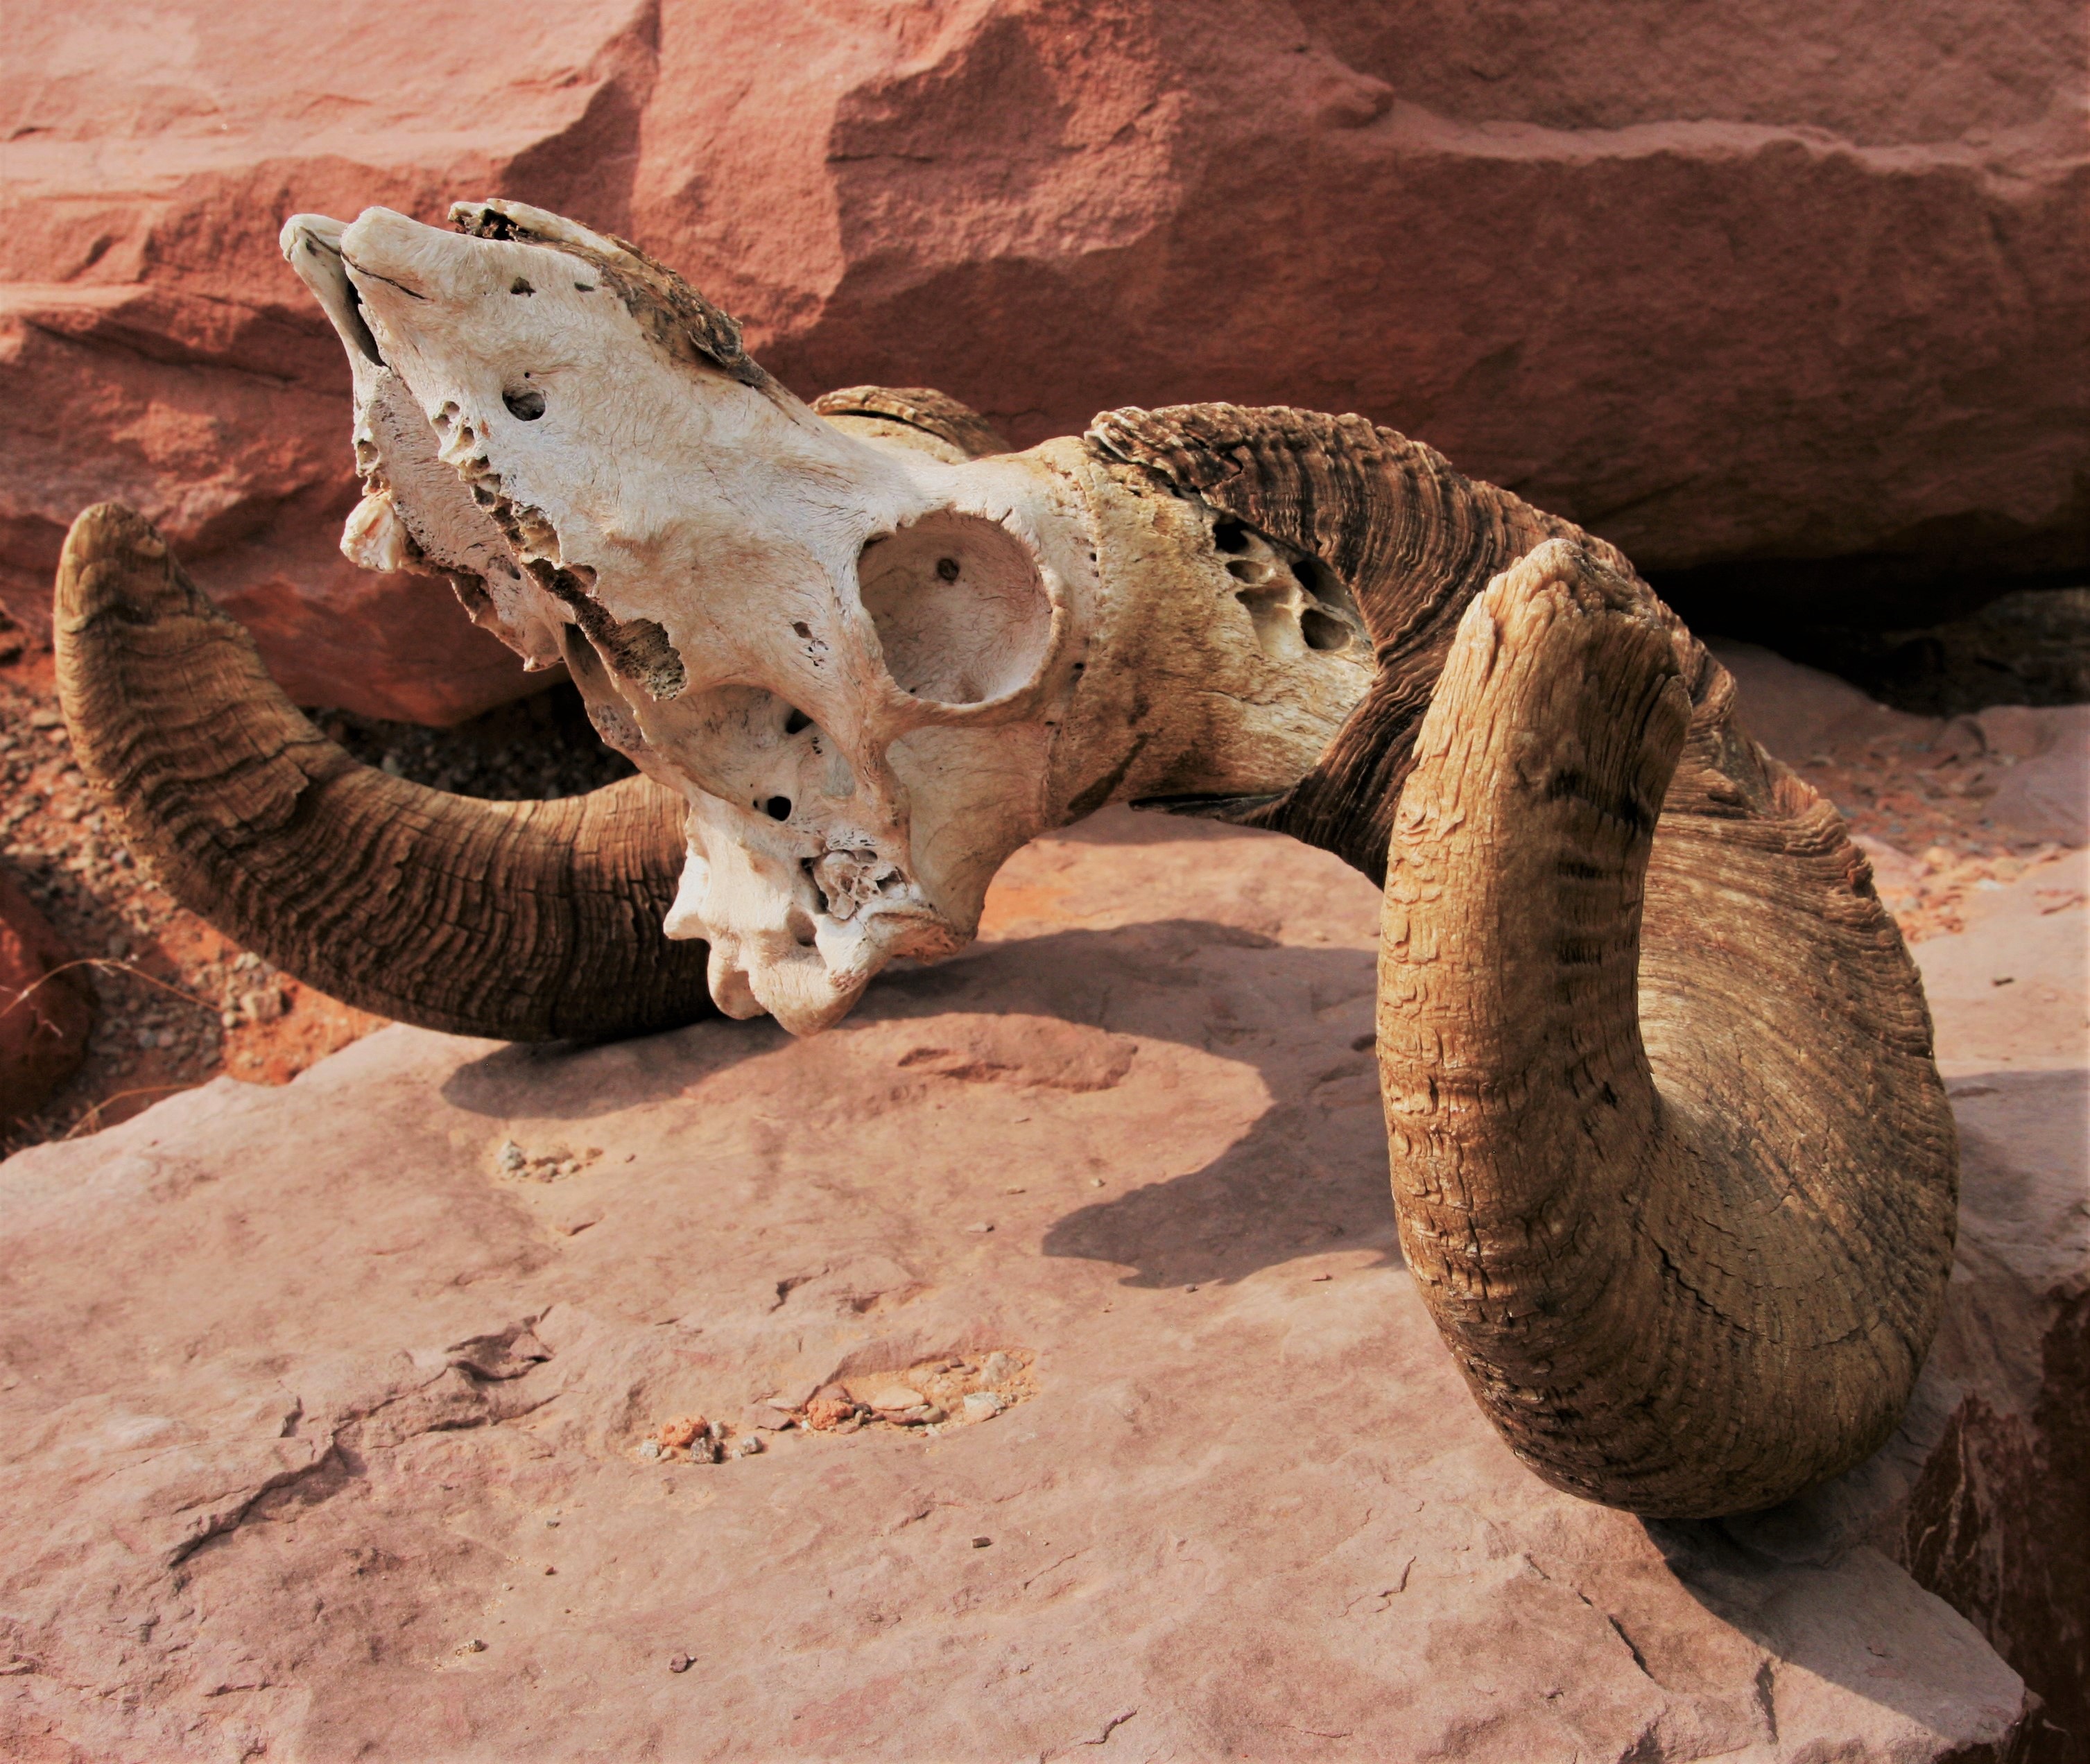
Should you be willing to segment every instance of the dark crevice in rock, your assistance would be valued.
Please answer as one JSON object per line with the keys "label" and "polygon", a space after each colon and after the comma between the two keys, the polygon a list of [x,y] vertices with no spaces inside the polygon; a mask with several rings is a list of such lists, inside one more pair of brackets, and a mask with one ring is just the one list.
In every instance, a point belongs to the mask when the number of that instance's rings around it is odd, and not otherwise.
{"label": "dark crevice in rock", "polygon": [[1905,558],[1873,557],[1710,566],[1651,578],[1658,592],[1701,637],[1726,637],[1760,644],[1797,662],[1834,673],[1895,708],[1921,715],[1953,716],[2001,704],[2055,705],[2090,701],[2090,567],[2026,576],[1994,572],[1928,576]]}

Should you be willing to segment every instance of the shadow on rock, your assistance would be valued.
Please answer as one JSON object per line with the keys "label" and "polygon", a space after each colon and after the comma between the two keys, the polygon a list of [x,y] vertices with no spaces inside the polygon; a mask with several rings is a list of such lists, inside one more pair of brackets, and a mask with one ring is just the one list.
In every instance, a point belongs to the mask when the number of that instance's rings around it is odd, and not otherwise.
{"label": "shadow on rock", "polygon": [[[1774,1728],[1784,1739],[1795,1715],[1805,1719],[1806,1675],[1836,1684],[1933,1732],[1941,1725],[1941,1695],[1926,1663],[1985,1650],[1972,1624],[1940,1600],[1911,1600],[1902,1570],[1877,1548],[1846,1547],[1811,1557],[1761,1549],[1738,1536],[1735,1521],[1640,1521],[1679,1584],[1703,1609],[1763,1646],[1778,1664],[1760,1671],[1756,1693]],[[2022,1729],[2014,1724],[1996,1744],[1970,1746],[1951,1753],[1952,1764],[2030,1764]],[[1830,1614],[1869,1607],[1890,1618],[1864,1634]],[[1783,1709],[1781,1691],[1796,1695],[1797,1708]],[[2012,1711],[1996,1710],[1999,1726]]]}
{"label": "shadow on rock", "polygon": [[790,1047],[790,1038],[769,1018],[748,1022],[716,1018],[650,1036],[604,1043],[510,1043],[458,1068],[441,1087],[445,1099],[461,1110],[502,1119],[520,1114],[549,1120],[584,1120],[677,1096],[701,1081],[744,1060],[779,1052]]}
{"label": "shadow on rock", "polygon": [[1374,1250],[1380,1267],[1400,1263],[1383,1141],[1375,1149],[1354,1144],[1348,1135],[1339,1146],[1312,1108],[1281,1104],[1264,1115],[1248,1136],[1199,1170],[1075,1211],[1053,1224],[1043,1241],[1046,1255],[1126,1263],[1135,1270],[1125,1285],[1151,1288],[1235,1280],[1288,1260],[1353,1248]]}
{"label": "shadow on rock", "polygon": [[[1276,1263],[1346,1248],[1370,1249],[1385,1266],[1399,1260],[1372,1052],[1359,1029],[1368,1025],[1376,977],[1372,953],[1352,948],[1301,948],[1209,920],[1172,919],[983,943],[950,962],[888,971],[834,1039],[875,1035],[880,1025],[943,1018],[1046,1018],[1108,1035],[1176,1043],[1257,1068],[1275,1103],[1246,1134],[1204,1168],[1076,1209],[1048,1229],[1046,1255],[1122,1263],[1133,1271],[1126,1284],[1149,1288],[1236,1280]],[[443,1086],[446,1101],[486,1117],[581,1120],[683,1095],[711,1076],[757,1057],[813,1058],[768,1019],[746,1022],[714,1020],[659,1035],[604,1045],[505,1046],[460,1068]],[[1102,1086],[1012,1070],[1009,1080],[1076,1090]]]}
{"label": "shadow on rock", "polygon": [[[1383,1267],[1400,1262],[1372,1047],[1357,1045],[1375,991],[1375,957],[1367,949],[1288,946],[1240,928],[1200,920],[1174,919],[985,945],[965,960],[900,976],[880,996],[877,1016],[892,1018],[953,1011],[1028,1013],[1179,1043],[1256,1066],[1275,1102],[1246,1135],[1203,1168],[1073,1211],[1051,1227],[1043,1242],[1046,1255],[1122,1263],[1135,1270],[1125,1284],[1150,1288],[1239,1280],[1266,1267],[1344,1248],[1371,1249]],[[1325,1030],[1302,1039],[1296,1031],[1301,1019]]]}

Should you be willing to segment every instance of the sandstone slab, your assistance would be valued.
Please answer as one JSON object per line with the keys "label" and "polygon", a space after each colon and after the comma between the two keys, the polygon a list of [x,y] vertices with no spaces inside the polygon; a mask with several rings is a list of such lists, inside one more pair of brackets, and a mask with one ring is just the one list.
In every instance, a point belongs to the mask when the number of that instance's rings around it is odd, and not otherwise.
{"label": "sandstone slab", "polygon": [[[1968,1620],[1898,1566],[1896,1521],[1934,1451],[1916,1439],[1881,1478],[1775,1525],[1648,1525],[1552,1493],[1520,1469],[1472,1406],[1399,1262],[1370,1052],[1376,893],[1325,855],[1267,837],[1112,814],[1021,854],[991,897],[987,940],[957,962],[884,978],[857,1017],[814,1041],[725,1022],[613,1047],[528,1050],[389,1028],[270,1092],[219,1081],[89,1140],[35,1149],[0,1166],[0,1602],[5,1748],[22,1758],[1074,1757],[1129,1747],[1142,1758],[2003,1759],[2024,1724],[2023,1684]],[[952,1418],[914,1426],[839,1409],[832,1431],[773,1425],[855,1379],[865,1408],[902,1385]],[[764,1447],[713,1465],[661,1456],[662,1425],[702,1415]],[[1980,1161],[1970,1163],[1970,1213],[1998,1199]]]}
{"label": "sandstone slab", "polygon": [[376,0],[353,9],[84,2],[22,19],[0,93],[9,174],[0,209],[0,367],[11,431],[0,493],[0,557],[11,604],[37,612],[67,523],[87,502],[122,496],[157,523],[212,592],[261,622],[278,673],[370,714],[457,718],[527,684],[426,583],[356,580],[325,557],[349,504],[346,370],[273,244],[284,214],[385,204],[432,220],[454,196],[518,196],[641,240],[749,323],[750,343],[802,393],[864,381],[943,386],[1026,445],[1112,407],[1220,398],[1365,412],[1620,544],[1645,568],[1881,553],[1938,567],[2058,568],[2081,558],[2090,267],[2079,19],[2060,0],[2012,9],[1765,0],[1731,6],[1219,4],[1186,29],[1169,8],[996,1],[894,13],[686,0],[522,1],[493,15]]}

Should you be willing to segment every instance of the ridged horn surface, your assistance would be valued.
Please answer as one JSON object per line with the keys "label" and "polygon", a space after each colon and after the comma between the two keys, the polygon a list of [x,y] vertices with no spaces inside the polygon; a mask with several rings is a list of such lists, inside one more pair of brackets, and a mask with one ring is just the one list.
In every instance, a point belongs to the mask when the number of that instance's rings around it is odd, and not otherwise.
{"label": "ridged horn surface", "polygon": [[834,389],[814,400],[811,408],[824,417],[852,416],[880,418],[918,431],[946,444],[962,458],[979,458],[1011,451],[1009,443],[983,416],[958,400],[933,389],[862,385]]}
{"label": "ridged horn surface", "polygon": [[1383,923],[1378,1042],[1403,1247],[1428,1303],[1480,1403],[1519,1454],[1547,1480],[1577,1495],[1650,1516],[1713,1516],[1770,1506],[1860,1462],[1898,1423],[1938,1320],[1955,1235],[1957,1149],[1914,966],[1832,807],[1731,725],[1732,682],[1644,588],[1577,545],[1554,541],[1497,578],[1464,613],[1420,731],[1392,828]]}
{"label": "ridged horn surface", "polygon": [[712,1014],[702,944],[669,942],[660,929],[683,859],[681,802],[643,778],[627,779],[580,798],[542,802],[488,802],[424,788],[362,764],[316,729],[274,686],[246,630],[209,605],[140,515],[107,503],[84,512],[70,531],[58,571],[54,626],[61,702],[80,768],[104,793],[128,839],[183,905],[291,974],[355,1007],[442,1030],[521,1040],[640,1034]]}
{"label": "ridged horn surface", "polygon": [[1410,762],[1411,746],[1462,613],[1492,577],[1550,538],[1571,538],[1622,572],[1631,569],[1622,553],[1494,485],[1465,477],[1431,448],[1358,416],[1215,403],[1103,412],[1092,420],[1087,438],[1107,456],[1153,472],[1174,489],[1316,559],[1352,597],[1373,646],[1377,673],[1371,686],[1318,764],[1292,787],[1271,798],[1155,805],[1280,832],[1335,853],[1376,881],[1383,881],[1391,816]]}

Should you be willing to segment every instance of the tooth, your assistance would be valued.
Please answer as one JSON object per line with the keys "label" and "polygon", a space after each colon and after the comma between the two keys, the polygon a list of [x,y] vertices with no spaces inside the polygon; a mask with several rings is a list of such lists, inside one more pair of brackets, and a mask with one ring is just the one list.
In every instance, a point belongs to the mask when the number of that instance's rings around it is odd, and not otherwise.
{"label": "tooth", "polygon": [[346,522],[340,549],[350,561],[372,571],[393,572],[408,570],[419,559],[419,552],[400,516],[388,491],[366,495]]}

